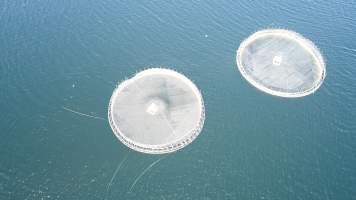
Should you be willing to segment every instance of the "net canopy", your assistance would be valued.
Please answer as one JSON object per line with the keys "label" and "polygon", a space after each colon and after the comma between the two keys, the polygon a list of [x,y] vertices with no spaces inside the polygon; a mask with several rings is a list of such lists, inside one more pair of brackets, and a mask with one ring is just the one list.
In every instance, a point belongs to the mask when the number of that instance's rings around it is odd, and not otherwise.
{"label": "net canopy", "polygon": [[239,70],[245,79],[257,88],[263,91],[273,95],[285,97],[300,97],[305,96],[314,92],[321,86],[326,74],[324,61],[317,47],[309,40],[297,33],[292,31],[279,29],[267,29],[255,33],[242,42],[237,52],[236,60]]}
{"label": "net canopy", "polygon": [[108,116],[111,127],[119,140],[129,147],[140,152],[158,154],[172,152],[182,148],[193,141],[199,134],[203,126],[205,116],[203,99],[196,85],[183,75],[171,70],[158,68],[154,68],[139,72],[132,78],[122,82],[113,92],[110,102]]}

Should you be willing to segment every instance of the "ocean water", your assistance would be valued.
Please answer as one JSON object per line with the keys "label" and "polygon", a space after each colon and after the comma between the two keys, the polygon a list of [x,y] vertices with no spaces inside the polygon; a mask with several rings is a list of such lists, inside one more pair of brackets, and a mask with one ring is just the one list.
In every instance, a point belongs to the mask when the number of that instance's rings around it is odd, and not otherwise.
{"label": "ocean water", "polygon": [[[285,0],[267,1],[164,1],[72,0],[64,1],[26,0],[0,0],[0,200],[21,199],[195,199],[271,199],[275,200],[296,199],[330,199],[351,200],[356,198],[356,3],[352,0],[340,1],[289,1]],[[177,152],[165,155],[148,155],[132,151],[117,140],[111,130],[107,120],[107,108],[110,96],[117,83],[143,69],[158,66],[165,67],[179,71],[193,80],[202,91],[206,109],[206,119],[202,134],[191,144]],[[276,97],[260,92],[244,80],[237,69],[235,60],[236,50],[242,40],[254,32],[266,28],[283,28],[293,30],[312,40],[320,49],[326,61],[327,75],[323,84],[316,93],[303,98],[289,99]]]}

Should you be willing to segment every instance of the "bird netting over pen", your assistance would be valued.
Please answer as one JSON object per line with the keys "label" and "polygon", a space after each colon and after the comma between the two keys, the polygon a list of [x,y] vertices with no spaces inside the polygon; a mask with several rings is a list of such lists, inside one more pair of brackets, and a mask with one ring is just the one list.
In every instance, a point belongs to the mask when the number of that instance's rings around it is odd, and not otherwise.
{"label": "bird netting over pen", "polygon": [[193,82],[181,74],[171,70],[158,68],[154,68],[139,72],[133,77],[120,83],[114,91],[110,100],[108,115],[111,127],[115,134],[122,143],[133,149],[141,152],[158,154],[172,152],[184,147],[193,141],[198,135],[202,129],[205,117],[204,106],[203,100],[200,92]]}
{"label": "bird netting over pen", "polygon": [[279,29],[267,29],[255,33],[242,42],[238,50],[236,59],[238,68],[245,79],[257,88],[263,91],[273,95],[285,97],[301,97],[313,93],[319,88],[323,81],[326,74],[324,61],[318,49],[313,43],[296,32]]}

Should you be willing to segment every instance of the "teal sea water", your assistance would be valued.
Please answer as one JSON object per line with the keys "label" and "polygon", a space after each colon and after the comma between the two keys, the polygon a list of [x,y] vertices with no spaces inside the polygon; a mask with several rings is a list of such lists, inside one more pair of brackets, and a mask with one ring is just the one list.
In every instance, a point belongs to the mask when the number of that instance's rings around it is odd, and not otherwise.
{"label": "teal sea water", "polygon": [[[0,200],[77,199],[190,199],[215,200],[219,199],[324,200],[356,200],[356,4],[355,0],[315,1],[289,1],[285,0],[267,1],[163,1],[71,0],[67,1],[25,0],[0,0]],[[107,120],[107,108],[110,96],[117,83],[143,69],[158,66],[166,67],[179,71],[194,81],[201,90],[205,101],[206,113],[205,125],[200,135],[194,142],[178,152],[165,155],[148,155],[132,151],[117,140],[111,130]],[[326,59],[327,75],[323,85],[316,93],[303,98],[288,99],[271,96],[259,91],[244,80],[237,69],[235,60],[236,50],[242,40],[254,32],[266,28],[283,28],[293,30],[312,40],[320,49]]]}

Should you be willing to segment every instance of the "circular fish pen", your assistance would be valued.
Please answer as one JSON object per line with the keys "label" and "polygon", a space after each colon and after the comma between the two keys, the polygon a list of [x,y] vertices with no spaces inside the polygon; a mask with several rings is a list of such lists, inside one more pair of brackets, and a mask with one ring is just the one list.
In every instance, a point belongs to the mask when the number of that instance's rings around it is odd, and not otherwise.
{"label": "circular fish pen", "polygon": [[280,29],[268,29],[254,33],[242,42],[237,52],[236,60],[238,68],[244,78],[256,88],[272,95],[284,97],[300,97],[308,95],[316,91],[321,85],[326,75],[326,70],[325,63],[321,54],[316,46],[312,42],[296,32]]}
{"label": "circular fish pen", "polygon": [[167,153],[175,151],[184,147],[192,142],[199,134],[202,130],[205,118],[205,112],[203,99],[200,92],[193,82],[180,73],[167,69],[157,68],[153,68],[139,72],[133,77],[120,83],[113,93],[110,100],[108,111],[108,116],[110,125],[114,133],[120,141],[130,148],[141,152],[155,154]]}

